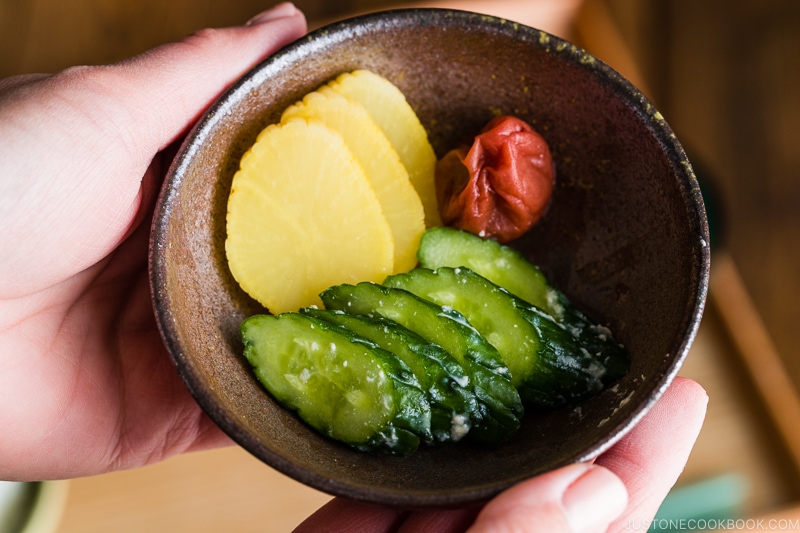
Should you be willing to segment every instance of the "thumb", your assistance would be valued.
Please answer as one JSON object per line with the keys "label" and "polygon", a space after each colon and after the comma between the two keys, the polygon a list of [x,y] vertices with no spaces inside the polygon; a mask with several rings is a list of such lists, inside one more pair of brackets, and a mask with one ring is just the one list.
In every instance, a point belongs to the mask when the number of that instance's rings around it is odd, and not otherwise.
{"label": "thumb", "polygon": [[[255,16],[243,26],[203,29],[177,42],[161,46],[113,66],[115,77],[114,81],[121,89],[116,94],[125,94],[124,105],[130,109],[148,109],[157,101],[160,107],[157,113],[144,114],[138,122],[140,130],[135,137],[141,139],[150,136],[160,146],[148,147],[145,151],[159,150],[174,141],[225,88],[243,73],[284,45],[302,36],[306,29],[304,16],[291,2],[285,2]],[[124,91],[123,86],[131,81],[125,73],[135,74],[136,91]]]}
{"label": "thumb", "polygon": [[478,516],[469,533],[525,531],[546,531],[556,533],[597,533],[606,531],[609,525],[625,510],[627,503],[627,492],[621,480],[608,469],[590,464],[581,463],[570,465],[526,481],[506,491],[487,504]]}
{"label": "thumb", "polygon": [[256,17],[243,26],[202,30],[178,42],[166,44],[114,65],[72,68],[52,76],[30,76],[0,81],[0,158],[6,179],[0,180],[0,217],[5,226],[0,234],[0,249],[16,251],[0,257],[0,296],[19,297],[44,289],[90,267],[113,250],[136,223],[138,214],[146,201],[143,181],[157,153],[178,139],[222,91],[247,70],[284,45],[302,36],[306,29],[304,15],[290,3],[280,4]]}

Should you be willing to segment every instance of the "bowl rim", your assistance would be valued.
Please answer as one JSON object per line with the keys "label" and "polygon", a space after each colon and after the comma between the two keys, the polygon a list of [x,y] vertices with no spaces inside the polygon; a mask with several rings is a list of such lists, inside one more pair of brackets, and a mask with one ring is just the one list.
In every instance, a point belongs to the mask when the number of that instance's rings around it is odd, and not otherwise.
{"label": "bowl rim", "polygon": [[206,414],[233,440],[266,464],[302,483],[332,495],[374,503],[412,507],[436,507],[460,505],[486,500],[530,475],[519,475],[515,478],[449,493],[417,492],[410,495],[401,490],[378,488],[331,479],[300,467],[256,441],[210,398],[201,378],[193,372],[181,345],[169,311],[170,295],[164,290],[166,274],[161,258],[166,241],[163,220],[169,218],[169,198],[174,195],[191,160],[198,150],[193,141],[215,127],[242,92],[248,92],[259,85],[261,77],[302,60],[316,50],[378,26],[410,24],[425,18],[430,25],[448,21],[452,24],[476,21],[494,31],[512,31],[537,44],[565,55],[575,66],[590,70],[645,121],[649,121],[651,129],[675,164],[684,168],[688,181],[678,180],[691,221],[701,236],[695,249],[693,301],[686,313],[685,332],[667,371],[662,373],[647,401],[640,404],[630,416],[609,427],[605,437],[579,454],[577,462],[590,461],[611,448],[647,414],[676,377],[696,336],[705,306],[710,268],[710,246],[704,205],[697,181],[685,152],[665,120],[643,93],[609,65],[567,40],[536,28],[497,17],[458,9],[416,7],[382,10],[338,20],[318,28],[274,53],[251,68],[217,97],[190,129],[168,171],[156,204],[151,235],[149,264],[152,301],[158,326],[168,352],[189,391]]}

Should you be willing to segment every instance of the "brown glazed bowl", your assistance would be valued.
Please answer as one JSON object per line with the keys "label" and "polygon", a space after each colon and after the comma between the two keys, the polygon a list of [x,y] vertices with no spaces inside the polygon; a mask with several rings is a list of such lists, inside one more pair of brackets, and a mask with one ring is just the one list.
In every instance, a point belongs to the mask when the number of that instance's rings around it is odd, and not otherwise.
{"label": "brown glazed bowl", "polygon": [[[664,120],[639,91],[601,61],[562,39],[514,22],[466,12],[435,9],[412,9],[376,13],[339,22],[317,30],[273,55],[244,76],[213,105],[189,134],[167,177],[155,211],[150,262],[154,307],[164,340],[182,378],[202,408],[235,441],[264,463],[320,491],[364,501],[410,507],[454,506],[487,499],[515,483],[572,462],[591,460],[614,444],[642,418],[676,375],[696,332],[705,302],[709,264],[708,228],[698,183],[681,146]],[[403,91],[421,119],[439,156],[479,129],[497,113],[515,114],[531,123],[549,142],[557,168],[557,187],[545,220],[512,244],[541,267],[554,283],[593,319],[610,326],[632,355],[632,368],[627,377],[582,405],[546,413],[527,412],[515,437],[497,450],[485,450],[466,443],[421,449],[406,458],[361,453],[320,436],[278,404],[261,388],[243,355],[238,326],[246,316],[264,310],[239,289],[228,270],[224,252],[226,204],[232,178],[241,157],[263,127],[278,120],[283,109],[342,72],[366,68],[387,77]]]}

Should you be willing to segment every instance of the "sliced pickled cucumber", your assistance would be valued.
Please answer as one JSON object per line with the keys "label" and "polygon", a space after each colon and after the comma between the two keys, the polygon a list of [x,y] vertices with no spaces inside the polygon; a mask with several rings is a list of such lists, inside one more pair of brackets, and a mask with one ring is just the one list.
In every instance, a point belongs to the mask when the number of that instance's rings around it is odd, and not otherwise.
{"label": "sliced pickled cucumber", "polygon": [[370,282],[363,282],[356,285],[345,284],[334,286],[322,292],[320,296],[326,308],[371,316],[380,316],[394,321],[415,332],[428,341],[440,345],[464,367],[470,377],[474,393],[480,402],[481,420],[477,421],[469,435],[486,444],[498,444],[509,439],[518,428],[524,410],[519,394],[510,381],[511,376],[495,348],[478,333],[461,314],[451,308],[437,305],[420,298],[405,290],[386,287]]}
{"label": "sliced pickled cucumber", "polygon": [[393,321],[380,317],[370,317],[333,310],[324,310],[313,308],[301,309],[302,313],[346,328],[359,336],[374,342],[384,349],[393,353],[405,363],[415,375],[423,388],[428,394],[428,399],[431,405],[431,431],[438,442],[459,441],[467,434],[479,412],[477,399],[469,387],[469,377],[461,364],[440,346],[429,342],[410,330]]}
{"label": "sliced pickled cucumber", "polygon": [[468,268],[550,315],[580,340],[582,347],[596,358],[604,368],[603,382],[607,384],[625,375],[630,367],[630,354],[613,337],[609,329],[593,321],[568,300],[565,294],[552,286],[538,267],[529,261],[517,250],[490,239],[485,239],[465,231],[447,227],[438,227],[426,231],[421,240],[418,255],[420,265],[433,270],[443,266]]}
{"label": "sliced pickled cucumber", "polygon": [[602,364],[581,345],[580,340],[545,314],[533,312],[536,308],[467,268],[442,267],[435,270],[417,268],[408,273],[391,276],[384,281],[385,285],[404,289],[440,305],[450,306],[458,311],[496,348],[511,371],[513,384],[517,387],[523,401],[538,408],[550,408],[576,402],[603,389],[602,378],[606,371]]}
{"label": "sliced pickled cucumber", "polygon": [[520,313],[514,305],[511,294],[467,268],[455,268],[443,267],[438,269],[416,268],[407,273],[390,276],[384,280],[383,285],[407,290],[438,305],[451,307],[466,317],[467,321],[488,341],[496,348],[510,372],[512,384],[519,388],[535,370],[537,355],[541,342],[536,330]]}
{"label": "sliced pickled cucumber", "polygon": [[297,313],[284,313],[280,315],[255,315],[245,320],[241,327],[245,356],[254,368],[256,376],[262,384],[284,407],[296,411],[299,417],[321,433],[361,450],[407,455],[416,450],[421,440],[430,440],[430,407],[425,394],[410,369],[392,354],[365,340],[360,339],[322,321]]}
{"label": "sliced pickled cucumber", "polygon": [[577,403],[600,392],[609,380],[609,370],[596,355],[589,352],[579,338],[572,334],[570,330],[537,307],[529,304],[523,300],[515,298],[515,304],[522,315],[538,331],[542,341],[537,356],[538,361],[535,371],[529,376],[520,392],[527,404],[542,408],[554,408]]}
{"label": "sliced pickled cucumber", "polygon": [[427,230],[423,235],[418,251],[418,258],[420,266],[431,269],[442,267],[466,267],[523,299],[541,308],[557,319],[561,319],[563,314],[557,292],[552,288],[539,268],[528,260],[518,251],[491,239],[485,239],[469,232],[449,227],[438,227]]}

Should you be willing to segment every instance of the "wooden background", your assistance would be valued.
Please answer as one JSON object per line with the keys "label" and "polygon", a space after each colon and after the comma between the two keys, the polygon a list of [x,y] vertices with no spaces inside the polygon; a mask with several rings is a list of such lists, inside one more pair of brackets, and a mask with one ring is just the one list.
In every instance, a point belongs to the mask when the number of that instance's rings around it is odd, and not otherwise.
{"label": "wooden background", "polygon": [[[792,385],[800,389],[800,337],[797,333],[800,308],[800,2],[788,0],[608,0],[604,5],[620,28],[625,54],[617,53],[613,39],[596,31],[593,51],[628,75],[631,59],[638,82],[660,110],[689,151],[709,195],[715,256],[730,253]],[[73,482],[61,531],[140,531],[154,525],[156,531],[215,531],[238,515],[246,517],[255,508],[271,522],[251,530],[287,531],[328,497],[294,483],[268,469],[252,468],[253,460],[239,449],[229,449],[178,458],[153,467]],[[31,72],[54,72],[72,65],[114,62],[203,27],[239,24],[271,3],[251,0],[0,0],[0,77]],[[755,513],[783,507],[800,500],[800,485],[791,459],[778,442],[782,439],[769,422],[776,415],[757,401],[758,392],[722,331],[720,314],[711,307],[684,373],[702,381],[712,394],[708,421],[686,473],[689,480],[740,465],[757,488],[749,504]],[[574,13],[581,0],[489,0],[471,3],[464,0],[461,6],[491,5],[505,16],[549,30],[565,31],[563,17]],[[314,26],[350,13],[395,5],[387,0],[295,0]],[[588,34],[600,27],[591,17],[582,23]],[[757,348],[750,361],[757,368],[762,355]]]}
{"label": "wooden background", "polygon": [[800,3],[793,0],[661,0],[642,3],[635,0],[610,0],[649,83],[654,100],[693,157],[701,175],[705,173],[716,191],[720,205],[717,244],[728,249],[736,260],[749,291],[796,385],[800,388],[800,336],[797,329],[800,312]]}

